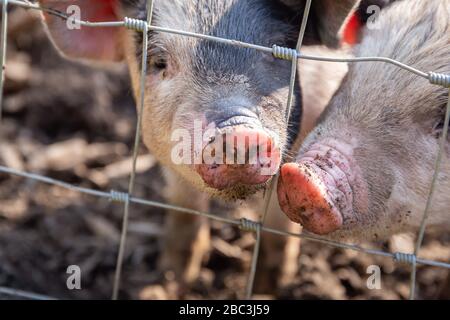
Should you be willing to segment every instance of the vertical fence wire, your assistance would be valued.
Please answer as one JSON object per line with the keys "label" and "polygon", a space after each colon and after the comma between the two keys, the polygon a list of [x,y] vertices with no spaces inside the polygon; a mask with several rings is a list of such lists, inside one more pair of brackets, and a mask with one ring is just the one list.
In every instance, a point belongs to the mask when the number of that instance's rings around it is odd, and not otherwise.
{"label": "vertical fence wire", "polygon": [[252,299],[253,294],[254,284],[256,274],[261,243],[261,224],[257,222],[256,229],[256,237],[255,244],[253,249],[252,260],[248,277],[246,291],[246,299],[248,300]]}
{"label": "vertical fence wire", "polygon": [[[422,219],[420,228],[415,246],[414,254],[417,258],[420,249],[422,245],[425,232],[427,224],[427,220],[429,216],[431,209],[435,192],[437,185],[438,177],[441,170],[442,160],[444,154],[446,149],[450,119],[450,89],[446,108],[444,124],[443,131],[441,135],[438,152],[435,163],[433,176],[424,212]],[[416,282],[417,265],[413,260],[410,281],[410,300],[415,300]]]}
{"label": "vertical fence wire", "polygon": [[[287,103],[286,122],[289,124],[291,113],[296,81],[298,61],[298,54],[300,51],[302,46],[307,25],[309,18],[310,9],[312,4],[312,0],[307,0],[304,11],[302,21],[296,46],[296,50],[295,54],[292,54],[291,61],[291,70]],[[270,202],[276,181],[276,178],[272,180],[266,192],[265,197],[263,209],[263,215],[261,220],[263,224],[266,219]]]}
{"label": "vertical fence wire", "polygon": [[142,49],[142,57],[140,81],[140,95],[138,113],[135,136],[133,154],[133,160],[132,169],[129,181],[128,196],[125,202],[121,235],[114,279],[112,299],[117,301],[119,292],[123,262],[126,246],[126,239],[128,228],[130,205],[129,197],[133,195],[135,185],[136,171],[137,158],[139,150],[140,144],[142,121],[144,109],[147,67],[148,47],[148,25],[151,25],[153,10],[153,0],[147,0],[146,11],[147,9],[147,18],[146,23],[142,25],[143,40]]}
{"label": "vertical fence wire", "polygon": [[6,69],[5,63],[6,59],[7,37],[8,10],[8,0],[2,0],[2,16],[1,29],[0,34],[1,32],[0,49],[0,125],[2,120],[3,102],[3,95],[5,76],[5,67]]}
{"label": "vertical fence wire", "polygon": [[0,295],[4,295],[8,296],[30,300],[57,300],[56,298],[27,291],[9,288],[0,286]]}
{"label": "vertical fence wire", "polygon": [[[291,60],[291,70],[287,103],[286,121],[289,125],[295,89],[297,70],[298,62],[298,58],[297,54],[293,54]],[[247,299],[251,298],[253,291],[253,286],[257,267],[260,248],[261,237],[260,236],[260,227],[257,230],[256,243],[255,241],[254,253],[252,257],[251,267],[248,279],[247,290]],[[264,195],[263,213],[260,219],[260,226],[264,225],[267,217],[272,196],[275,184],[277,181],[277,174],[271,181]],[[309,16],[312,0],[307,0],[304,11],[298,39],[296,47],[296,53],[300,52],[302,46],[307,24],[309,19]]]}

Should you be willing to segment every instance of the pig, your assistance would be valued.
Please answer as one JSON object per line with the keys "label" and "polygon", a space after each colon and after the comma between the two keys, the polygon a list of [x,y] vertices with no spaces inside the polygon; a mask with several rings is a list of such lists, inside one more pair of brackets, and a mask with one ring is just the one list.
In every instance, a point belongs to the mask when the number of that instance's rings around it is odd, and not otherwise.
{"label": "pig", "polygon": [[[270,54],[199,39],[155,31],[149,31],[149,61],[146,82],[146,97],[142,117],[143,142],[162,165],[167,184],[166,195],[170,204],[208,212],[210,196],[225,199],[245,199],[266,187],[278,170],[283,158],[298,135],[301,118],[301,91],[297,80],[292,117],[286,118],[291,62],[276,59]],[[253,43],[270,47],[274,44],[294,48],[305,2],[301,0],[154,0],[153,25]],[[138,98],[140,89],[140,57],[142,49],[142,33],[119,28],[85,28],[69,30],[62,19],[45,13],[44,20],[49,34],[57,48],[68,58],[105,63],[125,61],[128,65],[134,94]],[[171,270],[181,282],[192,283],[198,276],[202,262],[209,248],[209,229],[206,219],[175,213],[167,216],[164,250],[159,263],[163,271]],[[345,0],[337,2],[330,0],[315,0],[312,9],[312,17],[307,29],[305,44],[323,44],[335,48],[339,43],[338,30],[357,0]],[[82,19],[92,21],[117,21],[129,17],[146,18],[145,1],[118,0],[98,1],[77,0],[69,1],[39,0],[42,5],[64,12],[73,4],[80,6]],[[225,162],[215,163],[174,161],[174,156],[186,156],[185,151],[174,152],[181,142],[173,137],[173,132],[184,132],[195,138],[196,124],[202,130],[213,132],[208,138],[187,142],[188,147],[201,146],[186,158],[191,160],[200,154],[200,159],[208,148],[218,152],[231,149],[231,160],[240,152],[246,155],[246,162],[237,164]],[[236,150],[234,137],[246,141],[241,150]],[[253,155],[255,161],[249,164],[251,150],[257,150]],[[270,167],[270,173],[261,173],[266,166]],[[266,151],[267,159],[262,159],[262,148]],[[234,139],[225,139],[230,134]]]}
{"label": "pig", "polygon": [[[420,227],[428,196],[444,123],[449,90],[443,86],[430,84],[428,80],[387,63],[368,62],[351,64],[348,73],[318,122],[315,128],[305,140],[295,160],[282,166],[277,190],[280,205],[285,214],[311,232],[331,239],[360,241],[384,239],[394,234],[415,231]],[[396,1],[381,11],[375,28],[365,28],[361,42],[355,49],[356,57],[372,56],[389,57],[427,72],[431,71],[444,74],[450,74],[450,0],[410,1]],[[448,208],[450,204],[450,145],[447,141],[428,222],[430,226],[448,230],[450,223]]]}

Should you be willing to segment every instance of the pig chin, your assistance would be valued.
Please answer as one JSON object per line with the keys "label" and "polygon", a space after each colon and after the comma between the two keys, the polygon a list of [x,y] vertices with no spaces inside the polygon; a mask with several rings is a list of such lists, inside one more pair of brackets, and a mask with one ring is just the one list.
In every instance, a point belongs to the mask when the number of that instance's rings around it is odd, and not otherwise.
{"label": "pig chin", "polygon": [[273,175],[263,175],[260,171],[260,165],[252,165],[248,164],[242,165],[224,165],[214,165],[210,166],[206,165],[197,165],[195,169],[202,180],[205,188],[212,194],[221,198],[233,200],[244,199],[265,188],[268,183],[272,180]]}
{"label": "pig chin", "polygon": [[326,139],[309,145],[296,162],[285,164],[281,169],[281,174],[278,186],[278,195],[281,208],[292,221],[302,224],[309,231],[321,235],[327,235],[339,231],[348,230],[358,224],[362,215],[367,214],[368,202],[368,194],[366,184],[362,176],[361,170],[353,157],[353,151],[354,147],[349,144],[330,139]]}
{"label": "pig chin", "polygon": [[206,187],[206,188],[211,195],[225,200],[244,200],[249,197],[258,192],[265,189],[268,183],[261,184],[255,185],[246,185],[241,183],[237,183],[231,187],[222,190],[214,189],[216,188]]}

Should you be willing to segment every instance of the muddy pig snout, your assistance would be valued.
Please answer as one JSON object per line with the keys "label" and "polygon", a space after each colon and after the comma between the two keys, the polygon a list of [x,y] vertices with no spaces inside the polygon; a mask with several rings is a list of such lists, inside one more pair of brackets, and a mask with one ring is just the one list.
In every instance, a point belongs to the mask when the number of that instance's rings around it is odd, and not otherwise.
{"label": "muddy pig snout", "polygon": [[325,142],[314,143],[295,163],[287,163],[281,169],[280,179],[278,183],[278,192],[279,202],[282,209],[292,221],[300,223],[309,231],[320,235],[328,234],[341,228],[344,224],[344,220],[351,221],[355,219],[354,210],[363,211],[367,198],[367,193],[360,168],[351,155],[351,147],[345,143],[334,141]]}
{"label": "muddy pig snout", "polygon": [[279,147],[276,142],[276,140],[261,127],[247,124],[241,124],[242,116],[228,119],[227,123],[232,124],[237,123],[237,125],[217,129],[217,133],[204,147],[202,153],[203,163],[196,166],[196,170],[206,184],[215,189],[222,190],[233,187],[237,185],[256,185],[265,183],[277,172],[281,160]]}

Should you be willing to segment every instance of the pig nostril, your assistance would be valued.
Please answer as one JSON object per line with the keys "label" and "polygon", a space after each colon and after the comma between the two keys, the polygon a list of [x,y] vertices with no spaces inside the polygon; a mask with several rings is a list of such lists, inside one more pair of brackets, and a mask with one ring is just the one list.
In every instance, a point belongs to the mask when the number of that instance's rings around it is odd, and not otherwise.
{"label": "pig nostril", "polygon": [[[216,157],[218,147],[222,147],[223,164],[254,165],[262,167],[270,166],[270,161],[267,159],[271,159],[274,151],[274,144],[271,138],[265,133],[244,127],[239,129],[234,128],[231,132],[223,133],[221,136],[221,140],[219,141],[217,136],[210,140],[210,142],[206,145],[212,147],[208,149],[212,157]],[[215,146],[215,142],[222,143]]]}
{"label": "pig nostril", "polygon": [[211,169],[213,169],[213,170],[218,168],[220,166],[218,164],[214,163],[211,165]]}
{"label": "pig nostril", "polygon": [[256,113],[246,108],[241,107],[236,109],[232,108],[227,111],[215,115],[209,120],[216,123],[216,128],[223,129],[228,127],[245,126],[261,127],[262,125]]}
{"label": "pig nostril", "polygon": [[[262,130],[253,129],[246,126],[237,126],[239,127],[228,128],[221,133],[212,144],[207,144],[203,150],[205,157],[210,155],[210,148],[215,149],[214,157],[214,162],[208,163],[204,157],[202,164],[196,166],[196,170],[205,183],[209,186],[218,190],[222,190],[240,185],[258,185],[266,183],[275,173],[278,170],[280,162],[280,157],[274,145],[273,139],[266,133]],[[220,148],[223,148],[223,153],[219,154]]]}

